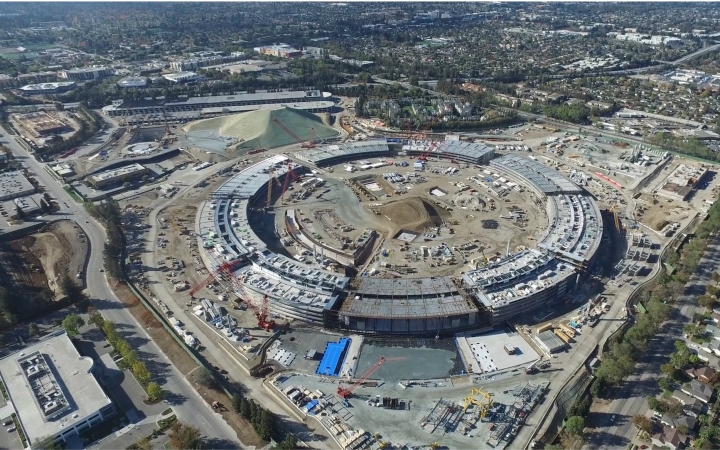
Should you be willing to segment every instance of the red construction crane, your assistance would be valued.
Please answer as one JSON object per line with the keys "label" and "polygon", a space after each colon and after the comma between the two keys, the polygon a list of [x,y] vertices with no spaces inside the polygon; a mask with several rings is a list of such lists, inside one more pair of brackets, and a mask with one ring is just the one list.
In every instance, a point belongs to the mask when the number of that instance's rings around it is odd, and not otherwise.
{"label": "red construction crane", "polygon": [[355,389],[361,385],[385,363],[391,361],[404,360],[407,358],[401,357],[393,358],[389,358],[381,357],[378,361],[365,372],[362,376],[349,386],[345,387],[341,384],[338,385],[337,391],[337,395],[344,399],[345,399],[351,396]]}
{"label": "red construction crane", "polygon": [[283,184],[281,196],[283,203],[285,203],[284,196],[291,181],[297,181],[299,178],[295,173],[292,167],[292,163],[288,162],[287,166],[287,170]]}
{"label": "red construction crane", "polygon": [[269,301],[267,295],[265,294],[259,307],[250,300],[251,299],[241,282],[237,281],[236,286],[243,294],[244,298],[243,300],[248,307],[253,313],[258,322],[258,327],[266,330],[264,331],[269,331],[277,324],[272,319],[268,321],[269,311]]}
{"label": "red construction crane", "polygon": [[241,262],[239,259],[234,261],[226,262],[221,265],[213,272],[208,275],[208,277],[203,280],[191,289],[189,292],[190,297],[192,297],[200,290],[210,284],[213,280],[218,279],[223,273],[227,273],[231,272],[233,268]]}
{"label": "red construction crane", "polygon": [[288,128],[278,119],[274,117],[273,122],[276,124],[284,131],[292,137],[297,143],[301,144],[301,148],[315,148],[315,132],[314,128],[311,128],[310,140],[307,142],[305,142],[301,139],[293,132]]}

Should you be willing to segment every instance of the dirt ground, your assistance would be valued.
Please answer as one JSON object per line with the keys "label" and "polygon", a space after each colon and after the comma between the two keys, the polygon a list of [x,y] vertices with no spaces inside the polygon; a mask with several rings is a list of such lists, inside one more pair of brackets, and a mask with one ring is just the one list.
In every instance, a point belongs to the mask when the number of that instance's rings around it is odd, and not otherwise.
{"label": "dirt ground", "polygon": [[238,433],[238,437],[242,443],[248,446],[256,446],[256,448],[260,448],[267,444],[254,431],[252,424],[247,421],[238,414],[234,413],[231,409],[232,408],[230,399],[224,393],[214,389],[209,389],[199,385],[196,379],[198,371],[195,371],[187,377],[193,386],[207,403],[211,405],[214,401],[218,401],[223,407],[221,414],[230,426]]}
{"label": "dirt ground", "polygon": [[[80,128],[80,124],[77,118],[71,117],[70,113],[61,111],[48,111],[46,112],[52,117],[60,120],[73,130],[59,135],[65,139],[72,137]],[[15,127],[19,131],[25,136],[32,140],[37,145],[41,145],[40,139],[36,138],[30,130],[21,125],[20,121],[18,119],[18,115],[12,114],[9,118],[10,121]]]}
{"label": "dirt ground", "polygon": [[48,287],[47,277],[42,268],[41,262],[35,254],[29,250],[33,244],[33,239],[31,236],[11,241],[0,247],[0,263],[6,273],[12,277],[12,284],[13,288],[21,288],[29,285],[35,287],[44,288]]}
{"label": "dirt ground", "polygon": [[[111,287],[120,300],[147,331],[153,340],[178,369],[187,378],[208,404],[217,401],[230,409],[232,400],[223,393],[213,390],[206,389],[198,385],[196,378],[198,365],[194,361],[156,319],[149,310],[145,308],[138,299],[126,285],[116,282],[111,282]],[[240,440],[246,445],[261,447],[264,443],[255,432],[250,424],[232,411],[223,411],[222,415],[227,422],[236,432]]]}
{"label": "dirt ground", "polygon": [[8,273],[12,274],[15,285],[22,284],[40,288],[49,288],[58,295],[58,284],[61,277],[68,275],[79,284],[76,274],[84,271],[88,247],[86,238],[74,222],[63,220],[47,226],[37,233],[9,242],[5,250],[0,252],[1,261]]}
{"label": "dirt ground", "polygon": [[379,208],[383,215],[391,222],[389,235],[393,236],[401,229],[406,229],[422,233],[429,227],[437,227],[442,225],[444,221],[452,216],[448,212],[431,204],[425,199],[418,197],[410,197],[388,203]]}
{"label": "dirt ground", "polygon": [[70,221],[59,221],[44,229],[39,233],[28,236],[32,242],[29,249],[38,260],[46,275],[48,285],[57,295],[59,292],[58,283],[63,276],[67,275],[77,281],[76,274],[83,272],[88,250],[87,240],[82,231],[77,225]]}

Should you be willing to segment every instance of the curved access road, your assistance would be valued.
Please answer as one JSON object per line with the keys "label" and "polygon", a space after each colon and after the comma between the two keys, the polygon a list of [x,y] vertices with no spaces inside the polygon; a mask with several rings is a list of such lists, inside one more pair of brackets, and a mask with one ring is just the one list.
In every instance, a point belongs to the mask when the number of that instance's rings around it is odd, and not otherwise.
{"label": "curved access road", "polygon": [[13,154],[27,168],[34,173],[35,177],[56,200],[61,209],[56,215],[62,215],[68,219],[76,221],[88,237],[91,252],[86,277],[86,293],[91,298],[104,317],[118,325],[119,330],[145,360],[154,363],[149,365],[166,368],[162,374],[162,388],[167,391],[180,420],[197,427],[207,436],[227,442],[232,442],[237,447],[241,446],[234,431],[200,396],[185,378],[152,340],[141,326],[119,300],[109,286],[104,272],[99,271],[103,266],[103,259],[102,255],[106,238],[104,227],[89,216],[82,206],[76,203],[62,187],[45,169],[44,164],[40,163],[12,138],[7,135],[0,138],[0,142],[10,148]]}

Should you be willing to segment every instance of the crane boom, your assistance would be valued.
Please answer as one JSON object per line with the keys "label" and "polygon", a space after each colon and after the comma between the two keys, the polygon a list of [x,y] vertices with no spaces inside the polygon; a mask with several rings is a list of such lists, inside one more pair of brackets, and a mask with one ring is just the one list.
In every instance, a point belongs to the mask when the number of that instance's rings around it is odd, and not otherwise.
{"label": "crane boom", "polygon": [[299,144],[301,144],[301,148],[315,148],[315,145],[313,141],[315,137],[315,132],[314,128],[311,128],[311,132],[310,141],[306,143],[296,135],[293,131],[288,128],[278,119],[274,117],[273,122],[276,124],[284,131],[289,135]]}
{"label": "crane boom", "polygon": [[220,266],[213,272],[212,272],[203,280],[191,289],[189,292],[190,297],[193,297],[195,293],[196,293],[211,283],[215,279],[219,279],[224,273],[229,272],[237,265],[242,261],[238,260],[235,260],[224,263]]}
{"label": "crane boom", "polygon": [[403,357],[392,358],[388,358],[382,357],[372,366],[358,379],[347,388],[342,386],[343,385],[338,385],[337,393],[340,397],[344,399],[350,397],[356,388],[360,386],[386,362],[392,361],[403,360],[407,359]]}

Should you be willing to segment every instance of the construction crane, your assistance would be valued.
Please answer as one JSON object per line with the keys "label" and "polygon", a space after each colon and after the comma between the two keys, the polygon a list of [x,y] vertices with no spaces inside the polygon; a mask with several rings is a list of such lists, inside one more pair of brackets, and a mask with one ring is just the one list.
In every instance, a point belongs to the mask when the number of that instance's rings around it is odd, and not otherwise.
{"label": "construction crane", "polygon": [[[479,409],[479,416],[481,420],[485,418],[492,405],[492,399],[489,393],[485,392],[480,389],[476,388],[472,388],[471,391],[470,396],[463,398],[463,412],[466,412],[470,405],[476,405]],[[476,397],[482,397],[481,401]]]}
{"label": "construction crane", "polygon": [[402,357],[392,358],[388,358],[382,357],[372,366],[358,379],[347,387],[345,387],[341,384],[338,385],[337,391],[337,395],[343,399],[346,399],[351,396],[355,389],[361,385],[385,363],[391,361],[405,360],[406,358]]}
{"label": "construction crane", "polygon": [[272,205],[272,191],[273,183],[276,183],[280,187],[279,181],[273,169],[270,169],[269,173],[269,177],[267,189],[267,193],[266,208],[270,208]]}
{"label": "construction crane", "polygon": [[276,124],[284,131],[294,139],[297,143],[301,144],[301,148],[311,149],[316,147],[314,140],[316,135],[314,128],[311,128],[310,139],[308,142],[305,142],[301,139],[291,130],[284,125],[281,121],[274,117],[273,122]]}
{"label": "construction crane", "polygon": [[274,320],[268,320],[269,312],[269,302],[267,294],[264,295],[260,306],[256,305],[251,299],[252,298],[248,293],[243,284],[239,280],[235,280],[235,287],[242,293],[244,298],[243,300],[255,317],[258,323],[258,327],[263,329],[266,331],[270,331],[276,324]]}
{"label": "construction crane", "polygon": [[287,170],[284,181],[282,189],[281,197],[284,205],[285,204],[285,200],[284,196],[286,192],[291,181],[297,181],[299,178],[295,173],[292,167],[292,163],[288,162],[287,166]]}
{"label": "construction crane", "polygon": [[242,262],[239,260],[232,261],[226,262],[219,266],[216,270],[211,273],[203,280],[191,289],[189,292],[190,297],[194,297],[194,294],[211,283],[213,280],[218,279],[225,274],[231,272],[233,268]]}
{"label": "construction crane", "polygon": [[487,257],[484,252],[484,247],[480,247],[481,254],[484,260],[486,265],[489,264],[490,260]]}
{"label": "construction crane", "polygon": [[623,229],[621,224],[616,206],[618,205],[614,204],[610,207],[610,212],[613,214],[615,227],[618,232],[622,234],[624,230]]}

